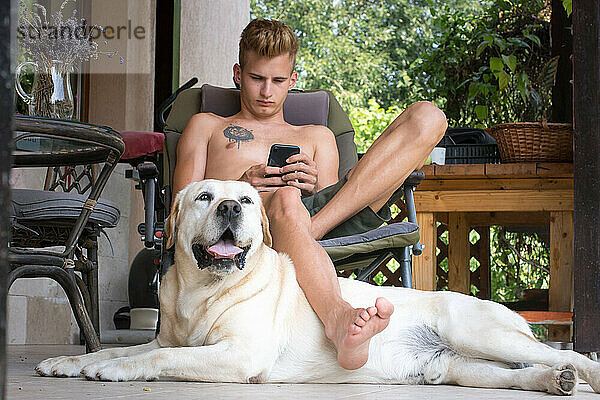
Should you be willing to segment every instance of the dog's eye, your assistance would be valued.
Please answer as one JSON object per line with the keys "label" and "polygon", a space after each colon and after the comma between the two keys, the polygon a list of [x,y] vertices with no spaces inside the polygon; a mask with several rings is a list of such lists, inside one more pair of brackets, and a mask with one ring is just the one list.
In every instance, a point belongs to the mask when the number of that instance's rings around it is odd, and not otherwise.
{"label": "dog's eye", "polygon": [[204,192],[202,193],[201,193],[197,196],[196,201],[200,200],[201,201],[211,201],[212,199],[212,195],[209,193]]}
{"label": "dog's eye", "polygon": [[249,197],[245,196],[241,198],[240,201],[243,204],[252,204],[253,202]]}

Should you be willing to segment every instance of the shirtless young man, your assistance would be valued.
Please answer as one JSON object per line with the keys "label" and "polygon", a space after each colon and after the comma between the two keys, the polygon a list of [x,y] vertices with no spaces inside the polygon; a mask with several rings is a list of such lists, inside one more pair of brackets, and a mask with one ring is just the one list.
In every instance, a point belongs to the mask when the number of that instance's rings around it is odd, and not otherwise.
{"label": "shirtless young man", "polygon": [[[348,179],[326,205],[311,217],[301,200],[301,195],[311,195],[338,182],[338,154],[334,134],[324,126],[292,126],[284,121],[282,108],[288,92],[296,83],[295,59],[298,46],[297,38],[288,26],[278,21],[254,20],[244,29],[240,42],[239,62],[233,69],[235,82],[241,86],[241,112],[226,119],[209,113],[196,114],[190,119],[179,141],[174,179],[174,194],[191,182],[204,179],[239,180],[248,182],[260,191],[270,223],[274,249],[289,255],[295,266],[298,281],[309,302],[325,326],[325,333],[337,348],[339,365],[348,369],[360,368],[368,360],[369,340],[388,325],[394,307],[387,299],[381,298],[365,309],[355,309],[342,299],[334,267],[326,252],[316,241],[344,221],[365,209],[372,214],[387,206],[386,202],[413,170],[419,168],[443,135],[447,126],[444,113],[429,102],[420,102],[409,106],[377,139],[348,175]],[[280,168],[265,166],[269,150],[274,143],[299,145],[301,153],[288,159],[290,165]],[[284,174],[280,177],[265,178],[266,174]]]}

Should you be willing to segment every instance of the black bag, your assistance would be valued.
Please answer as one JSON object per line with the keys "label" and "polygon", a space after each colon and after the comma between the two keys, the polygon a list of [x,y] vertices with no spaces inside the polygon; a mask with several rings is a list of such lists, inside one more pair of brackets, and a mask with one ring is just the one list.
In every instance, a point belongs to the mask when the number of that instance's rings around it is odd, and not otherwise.
{"label": "black bag", "polygon": [[437,146],[440,147],[446,147],[446,145],[467,144],[496,144],[494,138],[482,129],[463,127],[449,127],[444,136]]}
{"label": "black bag", "polygon": [[446,148],[445,159],[445,164],[471,164],[500,163],[500,158],[496,142],[493,137],[482,129],[463,127],[449,127],[444,136],[437,146]]}

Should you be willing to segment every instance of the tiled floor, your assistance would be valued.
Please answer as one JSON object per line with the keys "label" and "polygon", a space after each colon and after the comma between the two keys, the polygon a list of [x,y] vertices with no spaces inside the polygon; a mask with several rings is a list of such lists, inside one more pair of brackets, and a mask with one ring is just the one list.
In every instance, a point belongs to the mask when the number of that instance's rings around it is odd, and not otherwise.
{"label": "tiled floor", "polygon": [[[135,398],[176,400],[183,399],[287,399],[375,399],[379,400],[394,399],[445,399],[449,398],[472,399],[513,399],[524,400],[550,396],[542,393],[508,390],[468,388],[449,386],[411,386],[389,385],[328,384],[220,384],[162,381],[156,382],[124,382],[118,383],[87,381],[83,379],[51,378],[44,378],[37,375],[34,370],[35,364],[50,356],[79,354],[84,351],[82,346],[48,345],[10,345],[8,349],[8,372],[7,399],[106,399]],[[581,384],[576,399],[593,399],[600,400],[600,394],[595,394],[587,384]]]}

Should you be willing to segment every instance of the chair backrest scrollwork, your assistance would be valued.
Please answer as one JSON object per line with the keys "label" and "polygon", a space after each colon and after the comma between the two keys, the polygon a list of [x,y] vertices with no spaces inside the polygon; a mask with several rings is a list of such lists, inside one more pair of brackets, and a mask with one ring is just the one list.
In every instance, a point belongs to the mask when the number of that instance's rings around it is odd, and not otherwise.
{"label": "chair backrest scrollwork", "polygon": [[75,191],[80,194],[84,194],[89,191],[94,184],[98,173],[98,167],[94,164],[88,164],[90,165],[78,166],[52,167],[48,168],[45,181],[44,190],[55,191],[60,188],[64,192],[68,192]]}

